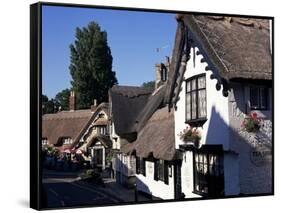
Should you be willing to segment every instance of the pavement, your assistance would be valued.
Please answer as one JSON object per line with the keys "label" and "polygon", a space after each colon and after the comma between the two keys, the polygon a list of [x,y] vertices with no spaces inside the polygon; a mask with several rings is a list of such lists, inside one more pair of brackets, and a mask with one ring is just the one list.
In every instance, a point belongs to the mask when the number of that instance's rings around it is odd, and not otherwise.
{"label": "pavement", "polygon": [[[121,199],[125,202],[135,202],[135,190],[126,188],[123,186],[117,183],[116,183],[115,179],[108,178],[104,178],[105,187],[104,190],[113,195]],[[137,201],[149,201],[152,200],[139,193],[137,195]]]}
{"label": "pavement", "polygon": [[[95,205],[99,206],[109,204],[128,203],[135,202],[135,193],[134,189],[128,189],[121,185],[117,183],[114,179],[108,178],[104,178],[104,186],[88,182],[81,180],[78,176],[79,172],[63,172],[48,170],[43,170],[43,195],[45,202],[43,202],[44,206],[50,208],[60,207],[77,206],[90,205],[94,206]],[[149,201],[150,199],[138,193],[137,199],[140,201]]]}

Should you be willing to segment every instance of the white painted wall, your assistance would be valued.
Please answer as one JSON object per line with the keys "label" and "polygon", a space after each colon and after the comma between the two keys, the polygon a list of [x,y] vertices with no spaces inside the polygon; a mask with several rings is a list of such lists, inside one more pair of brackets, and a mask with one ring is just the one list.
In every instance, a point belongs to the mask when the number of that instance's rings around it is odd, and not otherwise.
{"label": "white painted wall", "polygon": [[[233,83],[231,85],[232,88],[229,97],[229,112],[231,132],[231,139],[230,144],[231,150],[233,150],[239,154],[239,170],[240,192],[244,194],[271,193],[272,191],[272,161],[267,162],[262,165],[255,165],[250,158],[250,154],[258,145],[264,145],[268,147],[272,146],[271,136],[272,138],[272,93],[270,88],[268,100],[269,106],[268,110],[256,110],[250,111],[249,104],[250,95],[249,94],[249,84]],[[260,130],[256,133],[247,133],[241,126],[245,116],[246,111],[250,113],[256,112],[262,123]],[[247,104],[247,110],[245,110]]]}
{"label": "white painted wall", "polygon": [[[207,62],[201,63],[200,60],[204,57],[201,55],[193,54],[193,48],[191,48],[191,57],[187,63],[186,70],[184,77],[186,79],[199,74],[206,73],[206,86],[207,108],[207,119],[208,119],[202,128],[198,128],[198,130],[201,134],[201,144],[222,144],[225,151],[229,149],[229,132],[228,127],[229,123],[228,104],[228,98],[223,96],[221,90],[219,91],[216,90],[216,86],[217,80],[210,80],[211,71],[205,71],[205,67],[207,66]],[[184,143],[180,139],[178,135],[182,130],[186,128],[187,124],[185,124],[185,98],[186,89],[185,80],[182,84],[182,89],[179,95],[179,100],[177,103],[177,108],[175,111],[175,126],[176,144],[176,148],[179,148],[179,145]],[[193,63],[194,57],[195,56],[195,63]],[[196,46],[195,53],[198,49]]]}
{"label": "white painted wall", "polygon": [[172,177],[169,177],[169,184],[167,185],[162,181],[159,180],[157,181],[154,180],[154,162],[146,161],[146,177],[141,174],[137,174],[136,176],[136,180],[137,188],[138,190],[162,199],[174,199],[174,169],[172,165]]}
{"label": "white painted wall", "polygon": [[[119,150],[120,150],[121,143],[120,138],[116,133],[115,129],[114,122],[112,122],[111,129],[110,138],[112,142],[112,149]],[[117,137],[117,141],[116,139]]]}
{"label": "white painted wall", "polygon": [[[83,139],[86,134],[88,134],[89,130],[93,127],[94,123],[100,119],[99,116],[99,114],[102,114],[100,113],[104,114],[104,118],[101,119],[108,119],[108,117],[104,110],[100,110],[99,112],[95,117],[92,122],[82,136],[80,137],[79,142],[87,142],[83,140],[85,139]],[[91,135],[93,135],[97,133],[97,129],[93,130],[93,131]]]}
{"label": "white painted wall", "polygon": [[[210,79],[211,71],[204,71],[207,64],[206,62],[202,63],[200,61],[204,56],[193,54],[194,49],[192,47],[191,52],[191,57],[187,64],[184,78],[187,79],[193,76],[204,73],[206,74],[206,87],[207,109],[207,119],[202,128],[197,128],[201,135],[201,139],[200,144],[222,144],[225,151],[230,150],[230,131],[229,127],[230,123],[229,116],[229,98],[222,95],[222,87],[220,91],[216,91],[216,86],[217,80],[213,79],[213,80]],[[238,157],[231,154],[224,153],[224,169],[225,175],[224,179],[225,183],[225,195],[236,195],[240,193],[239,180],[239,168]],[[186,197],[186,198],[201,197],[198,195],[193,193],[193,155],[191,151],[186,151],[183,156],[182,166],[181,170],[182,174],[182,190]],[[178,135],[187,125],[185,122],[185,86],[185,80],[182,85],[182,90],[180,93],[180,98],[177,104],[177,108],[175,111],[175,124],[176,148],[179,148],[179,145],[183,144]],[[197,52],[198,48],[195,48],[195,52]]]}
{"label": "white painted wall", "polygon": [[238,195],[240,192],[239,170],[239,164],[238,155],[233,153],[225,153],[224,156],[224,182],[225,192],[225,196]]}
{"label": "white painted wall", "polygon": [[193,184],[194,186],[193,175],[193,152],[191,151],[185,151],[187,152],[183,153],[183,157],[181,171],[181,177],[182,191],[185,195],[185,198],[196,198],[201,197],[200,195],[193,193],[193,188],[194,190]]}

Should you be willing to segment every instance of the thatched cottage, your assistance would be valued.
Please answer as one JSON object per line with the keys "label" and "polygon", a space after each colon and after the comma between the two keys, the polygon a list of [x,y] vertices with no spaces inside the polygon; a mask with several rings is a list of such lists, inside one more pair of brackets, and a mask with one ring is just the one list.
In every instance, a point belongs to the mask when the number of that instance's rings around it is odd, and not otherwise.
{"label": "thatched cottage", "polygon": [[[186,198],[201,197],[215,197],[250,194],[261,194],[272,193],[272,114],[273,110],[272,83],[272,64],[270,20],[261,18],[249,18],[218,16],[188,15],[181,15],[177,17],[178,25],[172,59],[171,68],[168,79],[167,102],[170,109],[174,109],[175,117],[175,132],[176,138],[175,147],[182,152],[181,189]],[[186,128],[196,131],[200,137],[199,144],[185,143],[178,134]]]}
{"label": "thatched cottage", "polygon": [[[167,86],[167,80],[169,69],[169,60],[164,64],[156,64],[156,78],[154,91],[140,87],[115,86],[110,90],[109,95],[110,99],[112,128],[111,137],[113,141],[113,145],[116,149],[116,161],[115,165],[117,182],[124,184],[130,187],[136,184],[137,190],[153,197],[165,199],[173,199],[175,196],[175,175],[173,175],[176,171],[180,169],[180,159],[175,148],[175,136],[174,131],[175,125],[174,114],[173,110],[169,113],[168,105],[164,103]],[[117,145],[114,145],[115,141]]]}
{"label": "thatched cottage", "polygon": [[75,105],[75,95],[72,91],[69,101],[70,111],[60,111],[56,113],[43,115],[42,120],[42,145],[49,145],[55,147],[62,152],[67,151],[73,153],[77,152],[80,153],[85,153],[91,160],[94,156],[96,166],[104,169],[109,162],[106,162],[107,155],[110,154],[112,144],[109,136],[108,107],[108,103],[95,104],[91,106],[91,109],[76,110]]}
{"label": "thatched cottage", "polygon": [[[172,59],[170,62],[156,66],[156,83],[154,92],[144,92],[142,88],[120,87],[113,87],[110,92],[110,104],[112,120],[112,139],[116,141],[118,153],[118,160],[117,173],[121,178],[135,180],[137,190],[162,199],[172,199],[214,197],[257,194],[272,194],[272,114],[273,110],[272,83],[272,62],[270,24],[269,19],[260,19],[218,16],[181,15],[177,17],[178,25]],[[133,171],[128,174],[128,169]]]}
{"label": "thatched cottage", "polygon": [[111,126],[111,130],[110,135],[112,142],[112,149],[114,152],[113,165],[116,181],[121,184],[125,185],[129,187],[133,187],[135,180],[135,164],[136,162],[135,157],[132,156],[123,152],[122,151],[124,147],[136,140],[137,136],[136,121],[137,116],[141,111],[147,102],[149,95],[153,92],[149,89],[141,88],[140,87],[124,86],[114,85],[109,91],[109,102],[110,108]]}

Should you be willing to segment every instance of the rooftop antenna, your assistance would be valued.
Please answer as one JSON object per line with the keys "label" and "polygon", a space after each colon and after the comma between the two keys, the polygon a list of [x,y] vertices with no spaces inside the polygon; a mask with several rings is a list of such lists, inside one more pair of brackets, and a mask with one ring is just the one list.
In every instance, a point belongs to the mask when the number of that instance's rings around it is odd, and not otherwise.
{"label": "rooftop antenna", "polygon": [[158,48],[156,48],[156,52],[159,52],[163,50],[164,49],[168,48],[169,46],[170,45],[166,45]]}

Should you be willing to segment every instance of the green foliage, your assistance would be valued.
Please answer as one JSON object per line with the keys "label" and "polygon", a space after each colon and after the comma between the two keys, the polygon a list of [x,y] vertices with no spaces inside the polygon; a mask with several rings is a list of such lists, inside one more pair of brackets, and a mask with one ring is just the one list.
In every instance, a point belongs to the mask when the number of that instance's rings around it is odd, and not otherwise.
{"label": "green foliage", "polygon": [[108,90],[115,84],[117,84],[117,80],[115,76],[115,72],[112,71],[112,58],[111,51],[108,45],[107,40],[107,34],[105,31],[101,31],[100,26],[94,22],[90,22],[88,26],[81,29],[79,28],[76,29],[76,39],[74,43],[70,45],[71,56],[70,71],[72,78],[71,82],[73,89],[76,93],[77,97],[77,108],[88,108],[93,102],[96,98],[99,104],[104,101],[108,101]]}
{"label": "green foliage", "polygon": [[65,89],[63,90],[56,95],[55,98],[56,103],[61,107],[61,110],[69,110],[69,101],[70,91],[69,89]]}
{"label": "green foliage", "polygon": [[152,89],[152,91],[155,87],[155,81],[147,81],[149,82],[144,82],[141,86],[145,88]]}
{"label": "green foliage", "polygon": [[42,95],[42,113],[45,114],[50,113],[54,113],[58,111],[59,105],[55,99],[50,99],[49,101],[49,99],[46,95]]}

